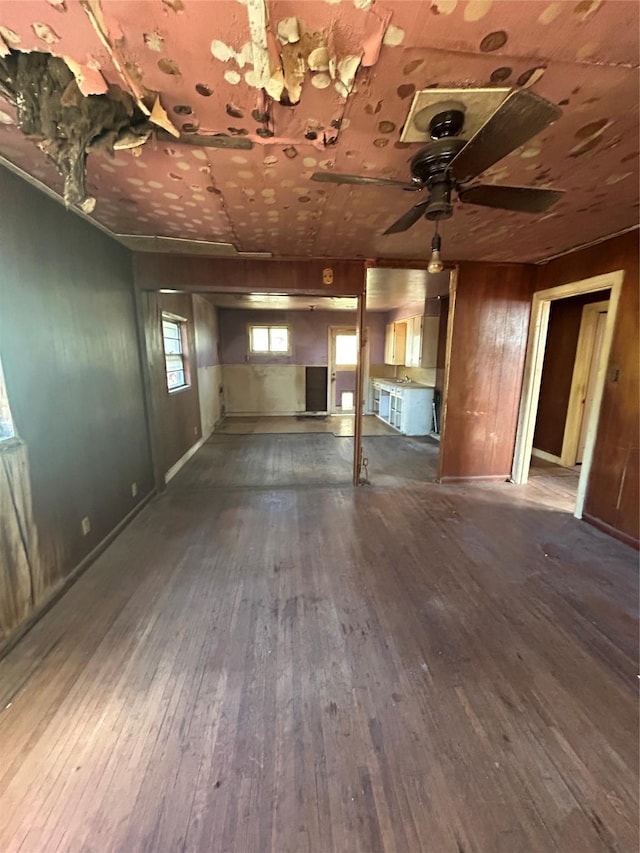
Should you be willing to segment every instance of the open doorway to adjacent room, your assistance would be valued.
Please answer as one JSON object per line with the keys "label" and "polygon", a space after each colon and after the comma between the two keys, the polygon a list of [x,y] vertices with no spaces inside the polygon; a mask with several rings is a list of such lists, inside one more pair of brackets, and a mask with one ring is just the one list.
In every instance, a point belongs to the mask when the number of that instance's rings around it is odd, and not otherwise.
{"label": "open doorway to adjacent room", "polygon": [[388,460],[389,464],[377,469],[375,462],[376,450],[384,442],[378,438],[364,439],[363,444],[371,482],[379,482],[395,476],[402,468],[404,478],[435,481],[438,475],[443,407],[446,391],[447,342],[450,328],[450,307],[453,301],[451,283],[456,271],[448,269],[434,275],[423,269],[399,266],[372,267],[367,270],[367,325],[372,314],[384,312],[385,320],[383,345],[371,348],[382,355],[380,361],[370,358],[369,377],[365,387],[365,410],[404,438],[402,455]]}
{"label": "open doorway to adjacent room", "polygon": [[593,456],[602,396],[622,279],[621,271],[538,292],[534,295],[518,431],[512,478],[515,483],[526,483],[528,479],[545,490],[557,506],[581,518]]}

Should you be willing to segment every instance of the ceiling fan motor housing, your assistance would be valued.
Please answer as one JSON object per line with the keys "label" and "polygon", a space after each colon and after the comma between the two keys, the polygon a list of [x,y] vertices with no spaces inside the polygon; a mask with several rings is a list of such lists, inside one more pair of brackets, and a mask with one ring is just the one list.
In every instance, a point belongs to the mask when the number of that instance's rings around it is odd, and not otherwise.
{"label": "ceiling fan motor housing", "polygon": [[431,143],[417,153],[411,160],[410,169],[413,180],[427,186],[434,180],[441,179],[446,172],[448,165],[466,144],[466,140],[455,137],[445,137]]}

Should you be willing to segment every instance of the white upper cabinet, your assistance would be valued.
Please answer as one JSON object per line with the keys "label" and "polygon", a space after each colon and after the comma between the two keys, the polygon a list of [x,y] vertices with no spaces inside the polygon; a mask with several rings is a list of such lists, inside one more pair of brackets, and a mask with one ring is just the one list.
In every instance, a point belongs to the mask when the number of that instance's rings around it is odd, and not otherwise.
{"label": "white upper cabinet", "polygon": [[429,368],[436,368],[437,354],[439,319],[437,316],[415,316],[407,320],[406,359],[406,366]]}

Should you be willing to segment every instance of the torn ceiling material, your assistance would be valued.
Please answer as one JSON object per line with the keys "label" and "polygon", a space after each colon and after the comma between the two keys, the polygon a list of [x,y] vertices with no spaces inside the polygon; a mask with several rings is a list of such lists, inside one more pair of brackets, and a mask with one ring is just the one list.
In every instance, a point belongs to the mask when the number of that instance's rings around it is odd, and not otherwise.
{"label": "torn ceiling material", "polygon": [[105,94],[85,96],[81,92],[74,75],[64,60],[47,53],[36,52],[24,53],[11,50],[4,57],[0,57],[0,91],[17,109],[19,127],[26,136],[38,140],[38,147],[54,162],[64,179],[64,200],[67,205],[77,205],[86,212],[92,212],[96,200],[88,195],[86,188],[86,157],[89,150],[100,149],[112,155],[114,148],[134,147],[145,142],[150,133],[150,126],[130,95],[115,85],[110,85]]}

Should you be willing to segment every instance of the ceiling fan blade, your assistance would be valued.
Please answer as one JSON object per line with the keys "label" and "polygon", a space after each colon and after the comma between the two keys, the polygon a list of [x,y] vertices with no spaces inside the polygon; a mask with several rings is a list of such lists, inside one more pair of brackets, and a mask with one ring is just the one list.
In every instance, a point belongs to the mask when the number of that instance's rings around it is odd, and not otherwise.
{"label": "ceiling fan blade", "polygon": [[186,144],[203,147],[250,150],[254,147],[254,143],[249,139],[239,136],[232,136],[225,134],[199,134],[195,133],[183,134],[177,139],[166,131],[159,129],[156,131],[158,140],[175,143]]}
{"label": "ceiling fan blade", "polygon": [[464,203],[473,204],[507,210],[528,213],[543,213],[560,198],[564,195],[563,191],[539,188],[490,185],[481,184],[459,191],[459,199]]}
{"label": "ceiling fan blade", "polygon": [[417,190],[421,188],[415,184],[388,179],[328,172],[317,172],[312,174],[311,179],[318,182],[323,182],[341,184],[364,185],[387,186],[392,186],[409,190]]}
{"label": "ceiling fan blade", "polygon": [[383,232],[384,235],[399,233],[406,231],[416,223],[424,214],[429,203],[429,200],[417,204],[411,208]]}
{"label": "ceiling fan blade", "polygon": [[528,90],[518,90],[511,93],[450,163],[450,171],[457,182],[463,183],[480,174],[558,119],[562,113],[560,108]]}

